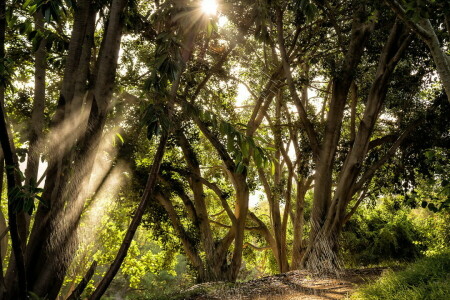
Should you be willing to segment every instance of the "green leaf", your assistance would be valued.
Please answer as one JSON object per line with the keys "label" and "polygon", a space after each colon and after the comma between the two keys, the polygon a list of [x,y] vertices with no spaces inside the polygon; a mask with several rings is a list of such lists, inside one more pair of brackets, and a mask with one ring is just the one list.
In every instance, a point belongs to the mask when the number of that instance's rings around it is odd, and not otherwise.
{"label": "green leaf", "polygon": [[121,134],[120,133],[116,133],[116,135],[122,143],[123,144],[124,144],[124,140]]}
{"label": "green leaf", "polygon": [[245,158],[249,157],[250,150],[250,146],[248,142],[245,140],[244,140],[241,145],[241,150],[244,157]]}
{"label": "green leaf", "polygon": [[242,174],[245,169],[245,165],[241,162],[240,161],[236,167],[236,173],[241,174]]}

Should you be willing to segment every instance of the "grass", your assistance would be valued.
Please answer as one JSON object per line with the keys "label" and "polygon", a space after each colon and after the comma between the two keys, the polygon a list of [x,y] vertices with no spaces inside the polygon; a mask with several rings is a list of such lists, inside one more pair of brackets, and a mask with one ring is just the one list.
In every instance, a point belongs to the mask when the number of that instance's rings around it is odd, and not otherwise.
{"label": "grass", "polygon": [[444,253],[423,258],[411,264],[402,271],[397,272],[389,271],[375,282],[359,289],[356,293],[352,295],[351,299],[360,299],[411,300],[423,300],[428,299],[433,300],[446,299],[450,299],[450,250]]}

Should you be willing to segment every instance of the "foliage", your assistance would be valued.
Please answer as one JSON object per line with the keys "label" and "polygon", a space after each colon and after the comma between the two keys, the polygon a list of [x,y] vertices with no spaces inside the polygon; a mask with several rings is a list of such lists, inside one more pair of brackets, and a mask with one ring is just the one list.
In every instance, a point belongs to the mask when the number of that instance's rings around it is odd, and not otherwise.
{"label": "foliage", "polygon": [[420,227],[409,218],[410,209],[400,207],[399,203],[402,197],[386,197],[379,200],[381,203],[374,207],[371,205],[361,208],[354,218],[350,220],[344,229],[342,240],[342,246],[344,250],[344,259],[349,263],[356,266],[361,265],[370,265],[383,263],[391,261],[410,261],[415,259],[421,255],[421,251],[425,248],[418,242],[424,239],[423,233]]}
{"label": "foliage", "polygon": [[405,270],[398,272],[394,272],[390,271],[384,275],[374,283],[364,287],[352,295],[351,299],[385,299],[400,300],[398,299],[424,300],[428,299],[433,300],[447,299],[450,292],[450,252],[447,250],[442,253],[423,258],[408,266]]}
{"label": "foliage", "polygon": [[[0,89],[6,93],[1,102],[22,169],[33,152],[41,159],[40,171],[48,165],[47,181],[40,186],[34,178],[27,178],[26,185],[9,190],[12,213],[32,213],[38,198],[40,212],[32,215],[30,233],[43,233],[26,239],[38,253],[26,262],[30,278],[66,276],[60,297],[67,296],[81,279],[94,259],[99,265],[83,296],[92,292],[116,256],[133,217],[143,211],[142,226],[136,232],[120,270],[105,296],[110,298],[153,299],[177,298],[176,292],[200,278],[202,268],[209,270],[215,258],[221,259],[217,274],[238,269],[240,281],[280,271],[282,247],[287,269],[314,244],[314,227],[307,222],[318,215],[336,219],[319,219],[317,224],[334,224],[324,231],[334,233],[333,225],[342,223],[357,195],[366,187],[373,203],[363,203],[344,228],[340,245],[346,264],[354,266],[413,260],[420,256],[441,253],[449,242],[450,171],[449,146],[450,106],[437,80],[433,59],[421,41],[411,36],[398,62],[380,65],[383,56],[392,56],[398,45],[386,53],[382,52],[392,28],[404,29],[384,1],[289,1],[259,0],[221,1],[218,15],[205,15],[196,1],[127,1],[115,24],[109,17],[112,6],[122,1],[23,0],[6,2],[5,57],[0,57]],[[414,21],[429,17],[444,44],[449,38],[440,19],[449,18],[447,1],[401,0],[408,16]],[[155,189],[145,190],[161,132],[168,138]],[[45,79],[37,80],[37,52],[45,41],[42,69]],[[42,128],[34,137],[33,121],[38,109],[45,116],[38,121]],[[35,103],[38,88],[45,92],[44,108]],[[257,205],[248,194],[254,191],[266,192]],[[145,191],[150,195],[146,206],[135,209]],[[61,273],[44,269],[50,265],[63,266]],[[2,169],[0,194],[6,194]],[[99,60],[112,47],[105,63]],[[114,34],[117,42],[105,43]],[[392,75],[385,71],[395,65]],[[108,182],[116,171],[119,177]],[[72,235],[78,229],[79,241]],[[374,95],[371,87],[380,88]],[[71,262],[69,272],[63,268]]]}

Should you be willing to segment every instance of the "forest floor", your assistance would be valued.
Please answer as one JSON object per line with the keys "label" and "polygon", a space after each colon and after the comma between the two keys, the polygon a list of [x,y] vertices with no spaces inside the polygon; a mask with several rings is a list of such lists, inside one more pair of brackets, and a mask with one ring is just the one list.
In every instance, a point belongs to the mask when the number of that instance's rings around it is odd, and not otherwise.
{"label": "forest floor", "polygon": [[188,289],[189,296],[186,296],[181,299],[202,300],[212,299],[211,300],[239,299],[264,300],[292,300],[297,299],[301,300],[344,299],[348,297],[355,289],[359,285],[370,282],[378,278],[387,268],[368,268],[364,269],[348,269],[340,271],[339,274],[321,275],[316,275],[306,271],[293,271],[277,275],[264,277],[246,282],[233,284],[221,283],[207,283],[194,286]]}

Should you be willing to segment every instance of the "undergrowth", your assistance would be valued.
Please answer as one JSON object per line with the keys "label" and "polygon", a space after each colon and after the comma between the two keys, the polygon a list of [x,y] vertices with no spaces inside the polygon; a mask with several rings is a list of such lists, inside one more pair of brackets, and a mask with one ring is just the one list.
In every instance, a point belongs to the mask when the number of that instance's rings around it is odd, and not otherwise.
{"label": "undergrowth", "polygon": [[420,259],[416,262],[409,265],[405,270],[397,272],[390,271],[384,275],[374,283],[361,288],[354,294],[352,295],[351,299],[358,299],[413,300],[423,300],[428,299],[432,300],[449,299],[450,291],[450,250],[443,253]]}

